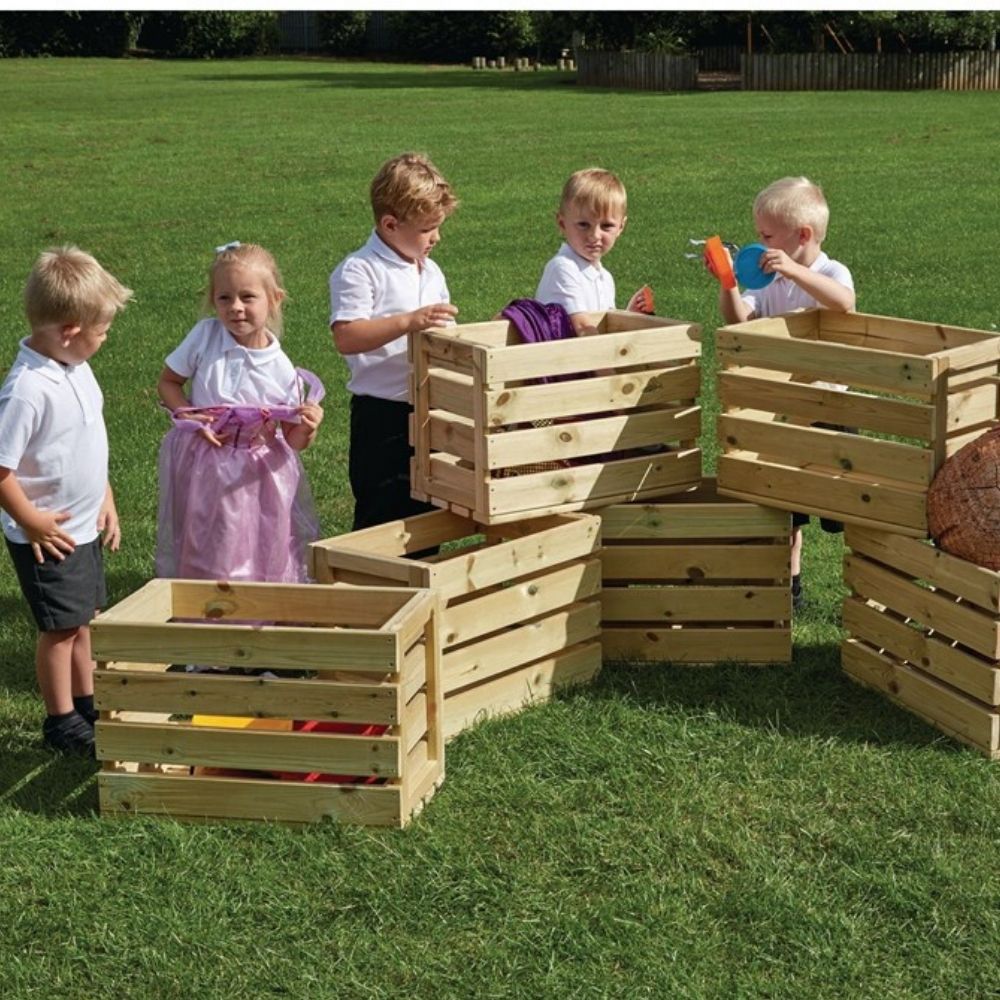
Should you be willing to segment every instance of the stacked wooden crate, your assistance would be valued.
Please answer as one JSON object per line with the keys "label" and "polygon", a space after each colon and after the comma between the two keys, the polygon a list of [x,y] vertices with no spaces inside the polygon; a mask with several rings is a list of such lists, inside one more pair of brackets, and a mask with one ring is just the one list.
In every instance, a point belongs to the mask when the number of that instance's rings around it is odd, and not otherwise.
{"label": "stacked wooden crate", "polygon": [[791,661],[790,515],[785,511],[718,496],[714,479],[705,479],[698,488],[656,501],[613,505],[602,510],[603,644],[605,659],[707,663],[741,661],[753,664]]}
{"label": "stacked wooden crate", "polygon": [[106,815],[161,814],[180,819],[255,819],[302,823],[326,819],[377,825],[404,826],[434,793],[444,776],[440,657],[435,595],[425,590],[154,580],[94,620],[90,631],[96,660],[95,703],[102,713],[96,727],[101,811]]}
{"label": "stacked wooden crate", "polygon": [[624,311],[609,311],[594,317],[598,335],[545,343],[523,344],[513,324],[505,320],[429,331],[411,341],[413,418],[410,437],[415,449],[411,476],[413,495],[487,525],[662,495],[696,486],[701,477],[699,388],[700,328],[696,325]]}
{"label": "stacked wooden crate", "polygon": [[496,526],[483,526],[449,511],[441,510],[327,539],[312,546],[312,573],[317,581],[432,589],[441,600],[442,674],[445,738],[450,738],[483,717],[507,713],[548,698],[556,686],[590,680],[601,667],[600,622],[600,521],[596,516],[574,512]]}
{"label": "stacked wooden crate", "polygon": [[994,425],[999,415],[1000,338],[991,332],[863,314],[844,314],[818,309],[721,328],[717,334],[720,397],[718,485],[719,493],[846,522],[845,581],[852,590],[844,605],[843,667],[851,678],[884,692],[937,727],[993,756],[997,755],[997,630],[999,610],[995,574],[937,550],[927,540],[926,496],[934,475],[950,455]]}

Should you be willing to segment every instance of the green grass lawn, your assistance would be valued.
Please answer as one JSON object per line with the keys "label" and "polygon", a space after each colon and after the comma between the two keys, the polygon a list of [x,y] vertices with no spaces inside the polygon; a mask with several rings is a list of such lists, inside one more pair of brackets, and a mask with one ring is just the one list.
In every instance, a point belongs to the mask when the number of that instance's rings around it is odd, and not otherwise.
{"label": "green grass lawn", "polygon": [[[0,564],[0,994],[12,997],[790,997],[998,997],[1000,800],[997,767],[843,677],[838,663],[841,539],[808,530],[804,562],[810,606],[796,622],[794,664],[766,669],[608,669],[596,684],[514,718],[480,725],[449,744],[445,787],[408,831],[100,821],[92,768],[51,758],[40,747],[41,710],[31,664],[34,636],[6,556]],[[623,298],[645,281],[655,288],[659,313],[705,325],[704,446],[709,472],[715,465],[712,332],[719,321],[714,282],[685,253],[688,237],[752,238],[752,196],[775,177],[803,173],[824,185],[833,213],[826,249],[854,271],[859,310],[993,330],[1000,321],[996,268],[1000,129],[995,93],[615,93],[577,88],[567,76],[293,60],[188,63],[0,60],[1,374],[25,332],[20,293],[36,253],[69,240],[89,249],[137,294],[93,364],[104,389],[124,547],[107,561],[112,602],[152,576],[156,506],[156,451],[166,426],[153,389],[164,358],[194,322],[212,247],[233,239],[260,241],[276,254],[289,292],[285,345],[294,362],[316,370],[328,385],[325,425],[305,459],[327,536],[348,528],[346,369],[329,343],[327,274],[370,230],[367,185],[381,160],[410,147],[430,153],[463,200],[436,253],[464,321],[486,320],[511,299],[532,294],[543,265],[559,244],[553,212],[568,173],[595,163],[617,171],[630,191],[630,224],[608,261]]]}

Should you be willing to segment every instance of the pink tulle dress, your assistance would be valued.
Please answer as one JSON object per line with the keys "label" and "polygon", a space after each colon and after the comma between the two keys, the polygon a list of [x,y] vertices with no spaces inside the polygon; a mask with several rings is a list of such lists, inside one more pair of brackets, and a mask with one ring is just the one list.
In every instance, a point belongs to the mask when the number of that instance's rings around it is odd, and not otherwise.
{"label": "pink tulle dress", "polygon": [[[162,442],[159,457],[160,490],[156,568],[159,577],[284,582],[308,581],[307,545],[318,537],[318,521],[300,455],[285,442],[279,423],[299,421],[296,411],[302,397],[283,405],[260,406],[237,404],[191,407],[173,412],[174,425]],[[212,415],[211,428],[216,435],[229,435],[223,447],[212,446],[198,431],[205,425],[190,417],[195,413]],[[325,391],[314,374],[296,368],[300,383],[309,388],[309,402],[319,403]]]}

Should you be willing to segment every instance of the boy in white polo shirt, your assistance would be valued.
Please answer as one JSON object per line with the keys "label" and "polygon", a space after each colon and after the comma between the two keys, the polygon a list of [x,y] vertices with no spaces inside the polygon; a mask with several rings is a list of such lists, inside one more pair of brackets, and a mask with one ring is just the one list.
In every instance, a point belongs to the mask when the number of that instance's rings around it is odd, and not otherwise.
{"label": "boy in white polo shirt", "polygon": [[[821,249],[829,221],[829,207],[821,189],[805,177],[786,177],[772,183],[758,194],[753,205],[754,222],[761,242],[768,248],[759,261],[762,271],[776,274],[775,279],[762,289],[746,291],[741,297],[738,289],[720,288],[719,308],[727,323],[738,323],[753,319],[778,315],[799,309],[819,307],[846,312],[854,309],[856,300],[852,275],[845,265],[829,258]],[[794,512],[791,544],[792,606],[798,609],[804,601],[801,578],[802,526],[809,522],[809,515]],[[823,518],[820,523],[825,531],[842,531],[841,523]],[[833,383],[813,383],[836,389],[847,388]]]}
{"label": "boy in white polo shirt", "polygon": [[132,294],[88,254],[72,246],[41,253],[28,279],[23,297],[31,334],[20,343],[20,350],[0,390],[0,520],[22,591],[39,628],[36,650],[36,674],[47,713],[42,736],[46,746],[64,754],[90,756],[94,751],[93,661],[90,650],[89,621],[106,600],[102,548],[118,549],[120,535],[118,518],[108,477],[108,445],[102,411],[104,398],[87,362],[103,344],[115,314],[124,308]]}
{"label": "boy in white polo shirt", "polygon": [[[539,302],[560,305],[566,310],[577,333],[584,334],[595,331],[591,314],[615,309],[615,281],[601,261],[612,250],[627,221],[627,198],[624,186],[614,173],[600,168],[589,168],[573,173],[563,187],[556,222],[566,239],[559,251],[546,265],[535,295]],[[631,298],[626,308],[631,311],[644,311],[644,290],[640,289]]]}
{"label": "boy in white polo shirt", "polygon": [[345,358],[351,373],[347,389],[352,393],[350,432],[349,475],[355,502],[353,529],[359,529],[432,509],[410,497],[409,395],[408,337],[424,329],[451,323],[458,310],[452,304],[442,271],[428,256],[440,239],[440,227],[459,204],[447,182],[426,156],[406,152],[385,162],[371,183],[371,200],[376,225],[367,243],[337,266],[330,277],[331,325],[335,346]]}

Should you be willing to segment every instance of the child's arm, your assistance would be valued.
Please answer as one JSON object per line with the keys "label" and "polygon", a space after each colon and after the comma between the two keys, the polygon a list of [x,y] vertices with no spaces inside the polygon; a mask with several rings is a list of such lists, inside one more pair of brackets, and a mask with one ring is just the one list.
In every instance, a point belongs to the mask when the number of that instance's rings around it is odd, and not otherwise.
{"label": "child's arm", "polygon": [[821,274],[793,261],[781,249],[768,249],[761,257],[761,268],[766,272],[778,273],[793,281],[808,294],[822,307],[843,312],[852,311],[855,307],[856,298],[854,290],[842,284],[831,277]]}
{"label": "child's arm", "polygon": [[[157,384],[157,391],[160,399],[171,412],[190,405],[188,400],[183,391],[183,386],[188,380],[168,367],[164,365]],[[215,435],[209,427],[205,426],[199,432],[207,441],[217,447],[222,445],[226,438],[225,434],[222,438]],[[206,414],[191,413],[187,418],[207,424],[211,422],[211,418]]]}
{"label": "child's arm", "polygon": [[120,525],[112,488],[108,482],[101,509],[98,516],[97,527],[102,537],[102,547],[108,548],[112,551],[117,551],[120,543]]}
{"label": "child's arm", "polygon": [[297,451],[301,451],[310,446],[315,438],[318,428],[324,417],[324,412],[318,404],[312,403],[307,403],[297,409],[302,419],[300,423],[282,423],[283,436],[291,448]]}
{"label": "child's arm", "polygon": [[578,337],[596,335],[600,333],[597,316],[598,314],[586,312],[569,313],[569,317],[575,332]]}
{"label": "child's arm", "polygon": [[726,323],[741,323],[754,318],[754,313],[740,295],[738,288],[727,289],[720,286],[719,299],[719,309]]}
{"label": "child's arm", "polygon": [[374,350],[403,336],[415,333],[431,327],[449,324],[458,313],[458,308],[449,303],[437,303],[404,313],[370,319],[340,320],[331,324],[334,343],[338,351],[344,355],[363,353]]}
{"label": "child's arm", "polygon": [[75,540],[59,526],[71,517],[69,513],[40,510],[28,499],[14,471],[8,468],[0,468],[0,507],[21,526],[31,545],[37,563],[44,563],[43,549],[61,562],[66,554],[75,551]]}

